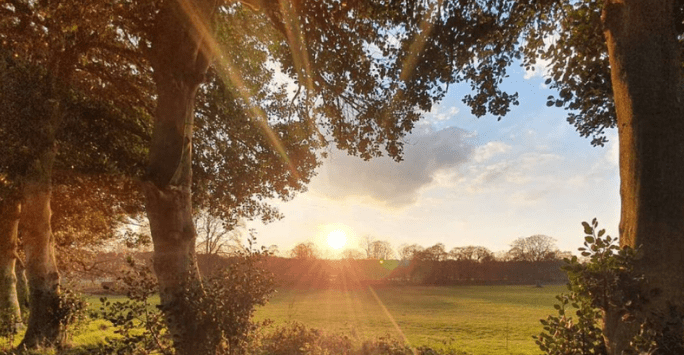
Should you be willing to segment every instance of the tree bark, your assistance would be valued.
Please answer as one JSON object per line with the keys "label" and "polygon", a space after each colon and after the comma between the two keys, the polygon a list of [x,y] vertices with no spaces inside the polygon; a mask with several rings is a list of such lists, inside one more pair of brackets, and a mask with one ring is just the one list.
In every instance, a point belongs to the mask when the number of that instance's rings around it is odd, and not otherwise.
{"label": "tree bark", "polygon": [[156,17],[150,55],[158,97],[153,136],[146,181],[142,184],[154,247],[154,268],[159,282],[161,303],[178,354],[213,354],[217,349],[208,349],[197,322],[198,318],[188,306],[183,295],[182,283],[188,279],[200,279],[195,259],[195,246],[196,234],[192,216],[191,188],[192,176],[191,168],[194,109],[196,91],[203,80],[209,64],[209,55],[205,36],[210,26],[210,19],[218,4],[213,0],[202,0],[193,2],[168,1]]}
{"label": "tree bark", "polygon": [[51,185],[51,174],[56,152],[56,147],[53,141],[43,153],[41,157],[35,160],[22,184],[23,196],[20,225],[26,258],[26,274],[30,290],[29,301],[29,307],[30,311],[27,331],[20,346],[28,348],[57,345],[61,339],[62,331],[58,317],[60,284],[60,277],[57,267],[54,250],[54,239],[50,225],[51,211],[50,207]]}
{"label": "tree bark", "polygon": [[5,324],[9,322],[16,324],[21,322],[21,309],[17,293],[17,280],[15,267],[18,244],[18,228],[21,206],[19,196],[7,196],[4,200],[0,202],[0,323]]}
{"label": "tree bark", "polygon": [[21,260],[17,258],[15,266],[15,273],[17,280],[16,286],[19,305],[22,314],[24,319],[29,312],[29,288],[25,270],[25,264]]}
{"label": "tree bark", "polygon": [[[669,317],[671,309],[683,310],[684,297],[684,120],[681,102],[681,61],[674,24],[674,3],[670,0],[611,0],[606,3],[603,14],[604,32],[608,46],[613,89],[618,121],[622,212],[620,226],[620,242],[622,246],[641,247],[644,256],[637,262],[636,269],[646,276],[648,290],[656,290],[657,296],[653,296],[645,306],[642,317]],[[639,328],[637,322],[623,322],[619,313],[609,310],[605,316],[605,337],[610,354],[621,354]],[[680,338],[684,330],[681,319],[669,319],[670,328],[665,330]]]}

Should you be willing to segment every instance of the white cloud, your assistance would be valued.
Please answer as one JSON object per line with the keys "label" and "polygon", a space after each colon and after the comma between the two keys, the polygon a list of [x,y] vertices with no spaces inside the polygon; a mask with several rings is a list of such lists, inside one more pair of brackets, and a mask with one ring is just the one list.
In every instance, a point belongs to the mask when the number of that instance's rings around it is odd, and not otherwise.
{"label": "white cloud", "polygon": [[537,203],[542,200],[553,191],[550,189],[530,189],[532,190],[520,191],[515,192],[511,195],[509,201],[515,204],[520,205],[533,205]]}
{"label": "white cloud", "polygon": [[[467,192],[478,194],[489,193],[503,193],[507,191],[514,190],[520,194],[527,193],[533,189],[537,189],[541,186],[555,185],[557,181],[556,174],[563,169],[562,156],[542,151],[537,151],[507,155],[505,159],[489,164],[477,164],[486,162],[489,154],[493,152],[500,154],[506,153],[512,148],[504,144],[488,144],[477,148],[473,161],[475,164],[469,167],[467,177],[464,178]],[[521,197],[516,200],[535,201],[539,198]],[[542,197],[536,193],[533,195]]]}
{"label": "white cloud", "polygon": [[526,70],[524,75],[524,79],[528,80],[537,77],[544,77],[548,76],[549,66],[552,61],[539,58],[537,58],[536,63],[530,70]]}
{"label": "white cloud", "polygon": [[425,119],[420,121],[420,125],[431,125],[442,122],[447,121],[453,118],[460,112],[459,108],[455,106],[448,106],[438,105],[433,108],[431,112],[425,114]]}
{"label": "white cloud", "polygon": [[342,199],[350,197],[369,199],[390,207],[403,207],[416,202],[421,189],[434,183],[439,172],[456,168],[472,158],[474,150],[471,133],[461,129],[452,127],[437,131],[429,129],[409,135],[405,144],[403,161],[398,163],[387,157],[383,157],[364,161],[356,157],[352,157],[343,152],[334,150],[317,177],[312,182],[310,191],[335,199]]}
{"label": "white cloud", "polygon": [[473,160],[479,163],[488,160],[493,157],[497,155],[505,153],[511,150],[511,146],[502,142],[496,141],[491,141],[484,145],[477,148],[474,155]]}

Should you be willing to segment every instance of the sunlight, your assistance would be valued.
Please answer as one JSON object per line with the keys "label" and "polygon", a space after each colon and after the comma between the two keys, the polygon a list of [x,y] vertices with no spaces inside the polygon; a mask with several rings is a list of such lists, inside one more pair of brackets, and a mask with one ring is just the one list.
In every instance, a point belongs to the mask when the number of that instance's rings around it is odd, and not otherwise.
{"label": "sunlight", "polygon": [[338,250],[342,248],[346,245],[347,239],[346,233],[344,231],[340,230],[335,230],[331,232],[330,232],[327,237],[327,242],[330,247],[336,250]]}
{"label": "sunlight", "polygon": [[[201,41],[205,42],[199,49],[199,50],[208,52],[208,58],[214,58],[219,64],[215,67],[224,81],[233,83],[237,91],[236,94],[247,102],[251,102],[249,90],[243,81],[241,73],[234,67],[214,36],[205,23],[206,21],[194,8],[193,4],[188,0],[182,0],[180,3],[182,9],[187,14],[196,30],[201,37]],[[280,139],[269,125],[265,112],[260,108],[253,105],[249,105],[249,109],[257,119],[256,121],[269,141],[287,165],[292,174],[296,179],[300,179],[299,174],[295,166],[287,154]]]}

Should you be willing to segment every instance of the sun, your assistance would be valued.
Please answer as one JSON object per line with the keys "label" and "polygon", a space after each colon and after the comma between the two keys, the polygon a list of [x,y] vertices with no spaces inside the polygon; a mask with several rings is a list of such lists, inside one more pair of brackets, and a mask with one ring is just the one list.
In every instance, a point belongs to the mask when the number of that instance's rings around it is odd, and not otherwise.
{"label": "sun", "polygon": [[327,237],[327,242],[330,247],[334,249],[340,249],[345,246],[347,239],[346,233],[343,231],[339,230],[335,230],[331,232],[330,232]]}

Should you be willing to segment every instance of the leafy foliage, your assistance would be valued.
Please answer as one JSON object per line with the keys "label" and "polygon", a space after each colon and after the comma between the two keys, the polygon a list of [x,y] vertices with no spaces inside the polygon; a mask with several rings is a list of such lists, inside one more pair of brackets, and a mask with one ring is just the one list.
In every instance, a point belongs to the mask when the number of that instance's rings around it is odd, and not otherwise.
{"label": "leafy foliage", "polygon": [[87,309],[88,305],[85,299],[85,297],[70,289],[65,289],[58,296],[59,306],[55,307],[56,311],[52,316],[53,318],[58,320],[60,326],[64,330],[61,333],[64,338],[59,340],[63,345],[67,341],[69,337],[76,332],[82,330],[88,319]]}
{"label": "leafy foliage", "polygon": [[[100,298],[101,304],[101,317],[109,321],[118,328],[114,331],[123,337],[119,340],[113,340],[103,346],[101,350],[106,353],[145,354],[155,350],[165,354],[170,354],[171,342],[165,335],[165,325],[160,311],[154,309],[149,298],[157,292],[157,282],[149,267],[137,265],[130,257],[128,261],[130,268],[121,279],[126,288],[126,294],[129,300],[112,302],[105,297]],[[140,332],[141,327],[144,331]]]}
{"label": "leafy foliage", "polygon": [[220,353],[233,354],[243,354],[251,345],[255,332],[262,324],[252,322],[252,316],[256,305],[262,305],[266,303],[270,294],[274,292],[272,275],[265,271],[260,265],[269,253],[257,250],[252,247],[254,240],[250,240],[250,247],[230,258],[230,264],[202,281],[187,278],[181,291],[183,307],[173,303],[154,309],[149,298],[158,292],[158,285],[149,268],[144,266],[138,266],[130,259],[131,268],[121,280],[126,286],[128,300],[121,302],[110,302],[105,297],[101,298],[103,318],[111,322],[118,327],[116,332],[122,335],[122,339],[113,341],[105,347],[107,351],[129,353],[146,353],[152,351],[171,353],[172,342],[162,316],[177,317],[185,321],[189,321],[188,317],[199,317],[192,323],[198,325],[194,335],[204,338],[202,343],[208,349],[219,349]]}
{"label": "leafy foliage", "polygon": [[669,335],[667,319],[670,315],[643,315],[642,308],[654,294],[646,290],[644,277],[634,270],[634,262],[640,258],[640,251],[625,247],[621,248],[616,244],[617,240],[605,234],[605,229],[598,230],[598,223],[595,218],[591,224],[583,222],[585,236],[584,247],[578,249],[587,260],[583,263],[575,256],[565,260],[566,264],[563,268],[568,274],[569,281],[568,288],[570,293],[556,296],[559,303],[554,306],[559,316],[550,316],[545,320],[541,320],[545,330],[535,339],[541,350],[548,354],[607,354],[606,348],[601,327],[603,314],[609,312],[619,315],[622,322],[640,322],[640,332],[632,339],[630,353],[652,353],[675,354],[681,352],[684,339],[681,334],[673,337]]}
{"label": "leafy foliage", "polygon": [[[554,306],[558,312],[558,316],[551,316],[541,321],[545,330],[536,340],[541,350],[549,354],[607,354],[601,327],[602,313],[609,310],[620,309],[624,315],[624,321],[633,318],[639,304],[645,302],[641,289],[643,285],[643,277],[634,274],[633,263],[638,253],[629,247],[621,248],[616,244],[617,240],[605,234],[605,230],[598,230],[598,223],[595,218],[591,224],[583,222],[585,236],[584,247],[578,249],[588,260],[582,264],[576,256],[565,259],[566,264],[563,268],[569,276],[568,288],[570,293],[557,296],[559,303]],[[573,319],[572,310],[577,317]]]}

